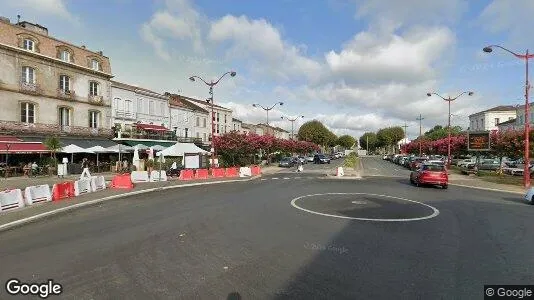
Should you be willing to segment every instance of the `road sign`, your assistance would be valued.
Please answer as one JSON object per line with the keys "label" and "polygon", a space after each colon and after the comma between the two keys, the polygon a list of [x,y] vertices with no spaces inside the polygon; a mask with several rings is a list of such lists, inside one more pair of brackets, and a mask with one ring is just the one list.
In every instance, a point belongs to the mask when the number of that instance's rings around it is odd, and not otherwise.
{"label": "road sign", "polygon": [[468,151],[490,151],[491,149],[491,141],[490,132],[488,131],[482,131],[478,132],[468,132]]}

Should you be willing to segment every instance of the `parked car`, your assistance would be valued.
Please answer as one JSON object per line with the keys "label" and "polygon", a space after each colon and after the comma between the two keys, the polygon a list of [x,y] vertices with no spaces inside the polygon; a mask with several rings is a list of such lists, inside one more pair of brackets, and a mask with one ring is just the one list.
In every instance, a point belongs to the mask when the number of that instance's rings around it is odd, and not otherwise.
{"label": "parked car", "polygon": [[314,162],[314,157],[315,156],[311,155],[307,157],[306,158],[307,162]]}
{"label": "parked car", "polygon": [[314,157],[314,164],[330,164],[331,160],[330,158],[323,154],[316,154]]}
{"label": "parked car", "polygon": [[425,158],[417,157],[410,162],[409,169],[413,171],[419,168],[419,167],[422,163],[426,161],[426,159]]}
{"label": "parked car", "polygon": [[297,157],[300,163],[303,164],[307,164],[308,161],[307,161],[306,157],[302,156],[299,156]]}
{"label": "parked car", "polygon": [[389,156],[388,155],[384,155],[383,158],[383,160],[388,160],[389,158]]}
{"label": "parked car", "polygon": [[295,160],[293,158],[289,157],[285,157],[281,159],[279,163],[279,167],[283,167],[290,168],[294,166],[295,164]]}
{"label": "parked car", "polygon": [[448,189],[448,175],[446,170],[444,166],[438,165],[422,163],[417,170],[411,172],[410,177],[410,183],[414,184],[418,186],[423,185],[439,185],[444,189]]}

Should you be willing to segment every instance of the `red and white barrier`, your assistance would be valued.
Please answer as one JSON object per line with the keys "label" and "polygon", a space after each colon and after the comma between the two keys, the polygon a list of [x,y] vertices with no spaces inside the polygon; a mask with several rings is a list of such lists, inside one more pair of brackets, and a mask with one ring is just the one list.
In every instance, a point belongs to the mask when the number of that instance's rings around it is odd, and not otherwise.
{"label": "red and white barrier", "polygon": [[14,190],[9,190],[1,191],[0,194],[0,211],[4,211],[12,209],[24,207],[25,206],[23,198],[21,189],[12,189]]}
{"label": "red and white barrier", "polygon": [[261,174],[261,170],[260,166],[256,165],[249,167],[251,168],[251,172],[252,176],[256,176]]}
{"label": "red and white barrier", "polygon": [[195,172],[195,178],[198,179],[207,179],[209,177],[209,173],[208,169],[196,169]]}
{"label": "red and white barrier", "polygon": [[91,178],[91,183],[90,181],[92,191],[95,192],[97,191],[106,189],[106,185],[105,178],[102,176],[94,176],[92,177]]}
{"label": "red and white barrier", "polygon": [[225,177],[225,169],[223,168],[213,168],[212,167],[211,172],[212,177],[216,178],[220,178]]}
{"label": "red and white barrier", "polygon": [[166,171],[162,170],[161,171],[157,170],[153,170],[150,175],[150,182],[156,182],[163,181],[167,181],[167,176]]}
{"label": "red and white barrier", "polygon": [[111,182],[110,187],[114,189],[131,189],[135,186],[134,185],[131,179],[131,175],[129,174],[118,174],[113,177]]}
{"label": "red and white barrier", "polygon": [[91,183],[91,179],[81,179],[74,182],[75,197],[80,195],[92,192]]}
{"label": "red and white barrier", "polygon": [[192,180],[194,177],[194,170],[192,169],[183,169],[185,170],[181,170],[179,179],[182,180]]}
{"label": "red and white barrier", "polygon": [[239,177],[248,177],[252,176],[251,170],[250,167],[241,167],[239,170]]}
{"label": "red and white barrier", "polygon": [[234,167],[229,167],[231,168],[226,168],[225,171],[225,177],[238,177],[238,168]]}
{"label": "red and white barrier", "polygon": [[37,186],[34,186],[26,187],[24,191],[24,195],[25,197],[24,201],[26,205],[32,205],[36,203],[53,201],[52,200],[52,196],[49,185],[41,185]]}
{"label": "red and white barrier", "polygon": [[76,196],[75,195],[75,191],[74,182],[72,181],[68,181],[59,183],[53,185],[52,192],[52,200],[55,201],[72,197]]}
{"label": "red and white barrier", "polygon": [[132,171],[131,174],[131,181],[134,183],[145,182],[149,182],[149,175],[147,171]]}
{"label": "red and white barrier", "polygon": [[343,167],[338,167],[337,170],[336,176],[338,177],[342,177],[344,176],[344,172]]}

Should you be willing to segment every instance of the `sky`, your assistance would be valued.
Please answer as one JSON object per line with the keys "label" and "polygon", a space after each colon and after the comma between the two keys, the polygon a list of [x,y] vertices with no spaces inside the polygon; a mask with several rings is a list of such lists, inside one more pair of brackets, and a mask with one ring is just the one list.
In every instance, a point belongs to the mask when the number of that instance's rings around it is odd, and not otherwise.
{"label": "sky", "polygon": [[281,117],[305,117],[295,122],[295,127],[309,120],[320,120],[337,135],[346,134],[358,137],[367,131],[375,131],[382,127],[407,125],[408,138],[415,138],[419,133],[419,114],[423,117],[423,131],[447,123],[447,103],[436,96],[427,97],[425,93],[434,92],[453,97],[464,91],[474,91],[474,96],[463,96],[451,103],[452,124],[467,127],[469,114],[500,105],[524,104],[525,62],[498,48],[490,54],[481,51],[485,45],[497,44],[522,54],[529,48],[534,52],[534,38],[526,39],[534,25],[534,0],[323,0],[308,1],[286,0],[256,1],[234,0],[109,0],[97,6],[94,1],[68,0],[2,0],[0,15],[15,21],[18,13],[23,20],[46,26],[53,37],[103,53],[110,58],[114,80],[161,92],[173,92],[200,99],[209,98],[208,87],[202,83],[188,81],[189,76],[196,75],[210,81],[231,70],[238,72],[236,77],[225,76],[214,89],[215,103],[234,109],[234,117],[249,123],[266,122],[266,112],[251,105],[255,103],[268,107],[282,101],[284,106],[276,106],[269,114],[270,124],[291,130],[291,123]]}

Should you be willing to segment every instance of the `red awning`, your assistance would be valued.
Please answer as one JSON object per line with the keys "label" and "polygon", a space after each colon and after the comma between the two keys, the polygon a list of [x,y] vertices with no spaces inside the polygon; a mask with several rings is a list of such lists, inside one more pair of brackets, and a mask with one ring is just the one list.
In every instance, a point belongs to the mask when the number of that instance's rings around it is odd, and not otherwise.
{"label": "red awning", "polygon": [[161,132],[168,131],[170,130],[165,127],[160,125],[146,124],[135,124],[137,128],[149,131],[156,131]]}
{"label": "red awning", "polygon": [[50,152],[42,143],[38,142],[26,142],[12,141],[14,142],[6,141],[0,141],[0,154],[10,153],[11,154],[15,153],[16,154],[42,153],[46,153]]}

